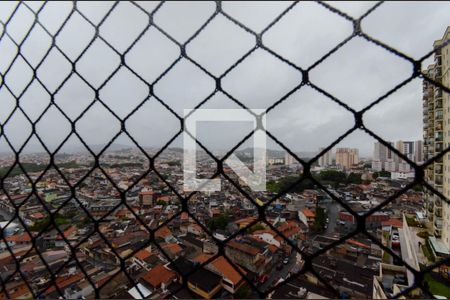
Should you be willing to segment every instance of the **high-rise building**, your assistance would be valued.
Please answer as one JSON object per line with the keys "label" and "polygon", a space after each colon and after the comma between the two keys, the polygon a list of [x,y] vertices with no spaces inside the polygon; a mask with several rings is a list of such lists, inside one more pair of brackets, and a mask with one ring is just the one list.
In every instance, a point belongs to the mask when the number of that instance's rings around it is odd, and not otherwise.
{"label": "high-rise building", "polygon": [[[318,163],[320,167],[324,167],[331,166],[332,164],[332,149],[328,151],[319,158]],[[319,152],[321,152],[325,149],[320,147]]]}
{"label": "high-rise building", "polygon": [[[424,155],[423,160],[428,160],[436,155],[449,145],[450,140],[450,136],[443,133],[450,131],[450,123],[445,120],[450,119],[450,98],[448,93],[443,93],[442,89],[424,80],[423,83],[423,92],[424,150]],[[431,192],[427,191],[425,196],[426,202],[426,210],[429,221],[432,225],[433,233],[436,237],[441,237],[438,243],[443,243],[449,250],[450,246],[450,210],[449,205],[439,197],[435,195]],[[448,153],[443,158],[437,160],[426,169],[425,178],[434,188],[448,198],[450,198],[450,158]],[[430,65],[424,73],[431,78],[445,86],[450,87],[450,76],[449,67],[450,56],[449,52],[450,48],[450,43],[445,46],[435,51],[434,60],[434,64]],[[433,47],[438,47],[450,39],[450,26],[448,26],[442,39],[435,41]]]}
{"label": "high-rise building", "polygon": [[285,165],[290,166],[288,165],[292,165],[298,163],[294,157],[287,152],[286,151],[285,158]]}
{"label": "high-rise building", "polygon": [[337,148],[336,151],[336,165],[344,169],[349,169],[353,166],[358,164],[359,162],[359,150],[354,148]]}
{"label": "high-rise building", "polygon": [[423,142],[422,140],[418,140],[414,142],[414,162],[419,163],[423,162]]}
{"label": "high-rise building", "polygon": [[[372,163],[372,169],[376,171],[386,170],[385,166],[386,162],[390,161],[393,157],[393,151],[381,143],[379,142],[375,142],[374,147],[374,151]],[[393,142],[388,143],[392,146],[394,146]]]}
{"label": "high-rise building", "polygon": [[[412,171],[413,169],[407,162],[403,160],[389,148],[377,141],[374,145],[374,151],[372,163],[372,170],[379,171],[383,170],[391,172],[402,172],[407,173]],[[423,157],[422,153],[423,149],[423,142],[419,140],[420,141],[398,141],[394,143],[389,141],[389,144],[412,161],[417,163],[423,161]]]}

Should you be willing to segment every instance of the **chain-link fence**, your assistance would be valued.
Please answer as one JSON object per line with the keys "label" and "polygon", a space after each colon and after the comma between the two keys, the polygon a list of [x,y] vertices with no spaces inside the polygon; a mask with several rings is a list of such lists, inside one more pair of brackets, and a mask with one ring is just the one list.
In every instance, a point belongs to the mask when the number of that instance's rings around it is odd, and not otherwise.
{"label": "chain-link fence", "polygon": [[[206,282],[209,276],[201,273],[204,267],[221,259],[223,266],[231,267],[259,297],[263,298],[300,277],[309,274],[317,278],[319,285],[330,291],[333,297],[343,296],[314,264],[314,260],[356,235],[362,235],[397,260],[402,261],[401,257],[366,228],[366,219],[389,204],[415,186],[420,185],[427,191],[448,202],[447,198],[425,179],[425,170],[444,157],[449,148],[446,148],[420,166],[365,126],[363,120],[364,114],[418,77],[447,94],[450,89],[432,76],[422,71],[424,62],[449,43],[443,43],[419,59],[415,59],[366,34],[360,23],[381,6],[382,2],[377,3],[357,19],[325,3],[318,3],[322,9],[329,11],[353,25],[353,32],[309,67],[304,69],[263,43],[265,34],[300,3],[294,2],[268,23],[263,30],[256,32],[225,11],[221,2],[215,2],[215,9],[183,43],[158,24],[158,14],[167,3],[162,2],[149,9],[145,3],[133,2],[127,4],[116,2],[108,7],[101,16],[92,17],[80,8],[80,3],[64,3],[72,6],[66,15],[56,11],[50,16],[46,8],[50,3],[41,4],[21,2],[15,4],[1,25],[0,44],[11,43],[9,50],[1,50],[0,55],[10,58],[0,74],[0,90],[11,95],[17,104],[0,125],[0,136],[9,145],[15,161],[2,176],[0,181],[3,206],[12,207],[12,220],[0,231],[10,268],[1,271],[1,297],[14,298],[24,289],[29,297],[40,298],[50,295],[68,297],[67,288],[83,279],[96,298],[105,297],[102,291],[110,285],[116,286],[120,276],[129,288],[137,285],[136,264],[132,259],[150,245],[163,256],[179,279],[177,288],[168,290],[163,286],[164,296],[177,295],[181,290],[192,291],[192,278]],[[220,159],[198,140],[197,145],[215,161],[217,168],[211,178],[222,177],[256,208],[258,215],[226,238],[218,239],[190,208],[199,192],[181,193],[156,165],[158,158],[184,130],[184,118],[172,108],[169,101],[156,93],[154,88],[182,61],[189,61],[215,82],[215,90],[205,98],[199,100],[195,108],[201,108],[217,93],[222,93],[241,108],[250,109],[222,86],[223,80],[258,49],[296,70],[301,78],[293,90],[286,90],[282,97],[275,99],[265,113],[270,112],[298,90],[306,85],[354,115],[354,126],[336,139],[310,161],[303,159],[277,139],[276,135],[265,129],[266,134],[301,164],[303,170],[300,177],[286,189],[279,191],[268,201],[262,204],[230,174],[224,170],[223,161],[252,136],[252,131]],[[396,154],[414,169],[415,179],[363,214],[354,211],[350,205],[331,191],[312,175],[311,168],[318,159],[356,130],[362,130]],[[412,68],[410,76],[361,110],[357,111],[309,80],[309,73],[356,36],[408,62]],[[291,240],[277,227],[267,220],[267,208],[306,180],[311,182],[351,214],[356,220],[357,228],[312,253]],[[233,243],[257,223],[264,224],[303,258],[301,268],[284,280],[262,290],[249,275],[249,270],[238,265],[227,250],[228,244]],[[189,55],[188,47],[219,16],[225,18],[227,23],[242,29],[253,37],[253,45],[220,74],[215,74]],[[148,102],[150,98],[165,107],[180,125],[180,130],[160,149],[151,155],[134,138],[128,131],[126,122]],[[188,267],[172,255],[167,243],[160,243],[161,236],[167,225],[184,218],[193,220],[216,247],[214,254]],[[168,218],[151,226],[148,220],[130,204],[129,194],[140,181],[146,179],[151,172],[179,199],[179,209]],[[151,29],[178,47],[179,55],[154,78],[145,78],[129,62],[129,55],[145,35]],[[107,150],[121,134],[127,136],[145,159],[146,171],[136,176],[125,188],[119,185],[101,162]],[[120,70],[125,70],[139,79],[140,84],[146,86],[148,93],[134,108],[125,114],[118,114],[101,92]],[[79,123],[94,105],[99,105],[114,116],[120,127],[116,134],[98,151],[77,132]],[[124,9],[136,9],[145,16],[145,24],[135,36],[129,34],[125,46],[103,36],[102,27],[115,13]],[[79,188],[92,178],[99,176],[115,188],[117,199],[102,216],[95,215],[80,199]],[[63,166],[58,163],[57,153],[73,135],[78,138],[91,156],[93,161],[79,178],[72,180]],[[48,147],[36,129],[37,124],[49,110],[57,110],[70,125],[70,130],[55,149]],[[75,117],[69,115],[56,99],[74,75],[94,97]],[[101,79],[91,79],[88,74],[81,72],[79,66],[84,57],[88,55],[95,43],[101,43],[115,58],[110,61],[108,74]],[[142,229],[139,234],[126,236],[127,241],[113,240],[104,225],[112,222],[108,217],[119,209],[123,210],[136,221],[136,226]],[[39,190],[39,184],[50,170],[57,175],[70,196],[53,208]],[[21,159],[25,146],[33,138],[37,139],[49,157],[48,163],[36,177]],[[413,284],[398,291],[395,296],[408,295],[420,288],[424,297],[432,296],[423,278],[432,270],[449,263],[448,258],[418,270],[403,260],[403,264],[414,277]],[[77,43],[78,52],[62,47],[57,38],[70,27],[72,18],[81,19],[87,28],[71,29],[93,31],[91,38],[85,43]],[[60,214],[71,205],[85,216],[84,223],[86,228],[85,236],[74,243],[61,223]],[[22,100],[33,84],[39,85],[50,100],[36,118],[29,117],[29,112],[22,107]],[[15,136],[11,136],[6,129],[13,116],[18,113],[24,114],[23,123],[31,126],[31,133],[19,147],[13,147]],[[35,30],[40,30],[49,41],[49,46],[38,59],[32,62],[23,49]],[[49,257],[45,255],[43,241],[51,228],[58,234],[53,237],[69,258],[56,265],[48,263]],[[22,218],[21,211],[32,199],[47,219],[44,227],[34,231]],[[60,78],[42,79],[48,58],[57,55],[60,60],[55,63],[67,64],[70,71]],[[25,241],[32,246],[18,250],[10,243],[6,230],[15,219],[24,230]],[[23,198],[17,197],[11,178],[18,173],[24,174],[22,178],[30,183],[31,189]],[[23,14],[32,15],[32,22],[17,36],[10,32],[16,20]],[[99,279],[98,271],[86,270],[81,258],[90,260],[95,255],[97,269],[111,270]],[[68,284],[61,274],[70,272],[70,268],[80,269],[81,274]],[[83,252],[93,248],[98,241],[106,245],[107,251],[95,254]],[[117,246],[131,241],[135,243],[129,252],[119,251]],[[19,75],[21,82],[17,88],[15,69],[20,63],[26,70]],[[51,26],[44,21],[51,17],[59,17],[60,22]],[[137,288],[135,292],[143,298],[150,296],[141,288]],[[31,255],[38,256],[39,266],[29,263]],[[155,273],[154,277],[169,276],[167,267],[165,273]],[[94,234],[98,240],[92,241]],[[193,293],[189,297],[199,297]],[[34,273],[42,276],[29,276]],[[82,247],[88,243],[91,247]]]}

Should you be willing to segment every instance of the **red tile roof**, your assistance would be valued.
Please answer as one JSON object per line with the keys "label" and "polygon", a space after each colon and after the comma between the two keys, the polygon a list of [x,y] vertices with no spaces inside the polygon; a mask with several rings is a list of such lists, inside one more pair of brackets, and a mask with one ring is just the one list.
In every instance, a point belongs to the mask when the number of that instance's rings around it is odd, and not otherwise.
{"label": "red tile roof", "polygon": [[173,234],[171,233],[170,229],[166,226],[165,226],[159,229],[155,232],[155,237],[165,238]]}
{"label": "red tile roof", "polygon": [[[71,227],[64,231],[63,234],[66,239],[68,239],[77,232],[77,228],[75,226],[71,226]],[[63,239],[61,235],[59,233],[56,238],[56,240],[61,240]]]}
{"label": "red tile roof", "polygon": [[161,265],[157,265],[143,276],[141,279],[152,286],[152,287],[157,288],[163,283],[166,285],[172,281],[176,278],[176,273],[172,271]]}
{"label": "red tile roof", "polygon": [[258,254],[259,252],[260,251],[256,248],[246,244],[240,243],[237,242],[232,240],[227,243],[227,246],[235,249],[248,254],[253,255],[253,256]]}
{"label": "red tile roof", "polygon": [[[221,256],[213,260],[211,264],[213,265],[216,270],[222,274],[222,276],[230,280],[235,285],[239,283],[242,279],[242,277],[236,269],[222,256]],[[238,267],[243,274],[246,274],[245,270],[241,269],[243,268]]]}
{"label": "red tile roof", "polygon": [[163,250],[168,251],[173,254],[175,255],[179,253],[183,250],[181,246],[179,244],[175,243],[168,243],[166,244],[161,244],[161,248],[162,246]]}
{"label": "red tile roof", "polygon": [[401,228],[403,227],[403,223],[402,220],[396,219],[390,219],[386,221],[384,221],[382,222],[382,226],[392,226],[394,227]]}
{"label": "red tile roof", "polygon": [[[56,284],[61,290],[70,285],[77,282],[81,281],[84,277],[84,276],[80,271],[79,273],[65,277],[58,277],[55,282]],[[55,285],[53,285],[45,291],[45,295],[46,293],[47,295],[57,290]]]}
{"label": "red tile roof", "polygon": [[31,242],[31,237],[27,232],[23,232],[23,233],[10,236],[6,237],[6,241],[11,242],[22,243],[27,242]]}
{"label": "red tile roof", "polygon": [[312,211],[307,208],[304,208],[302,211],[303,214],[308,218],[315,218],[315,212]]}
{"label": "red tile roof", "polygon": [[153,254],[149,251],[145,249],[143,249],[139,251],[133,256],[141,260],[144,260],[152,255]]}

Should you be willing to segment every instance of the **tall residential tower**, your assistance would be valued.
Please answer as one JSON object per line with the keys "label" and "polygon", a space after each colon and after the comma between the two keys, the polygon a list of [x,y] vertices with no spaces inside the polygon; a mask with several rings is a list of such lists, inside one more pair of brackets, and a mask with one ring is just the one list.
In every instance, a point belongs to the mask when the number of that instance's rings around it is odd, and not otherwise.
{"label": "tall residential tower", "polygon": [[[433,157],[450,145],[450,104],[449,93],[443,93],[442,89],[424,80],[423,83],[423,105],[424,137],[424,159],[425,161]],[[448,250],[450,247],[450,209],[447,203],[432,193],[428,191],[426,193],[426,210],[428,218],[432,226],[433,233],[436,237],[440,238],[439,243],[445,244]],[[450,198],[450,154],[446,154],[444,157],[436,161],[428,167],[425,173],[425,178],[434,188],[440,192],[448,199]],[[450,87],[450,74],[449,70],[450,60],[450,44],[445,45],[447,46],[435,51],[434,64],[430,65],[425,72],[427,76],[447,87]],[[450,39],[450,27],[448,27],[442,39],[435,41],[434,47],[438,47]]]}

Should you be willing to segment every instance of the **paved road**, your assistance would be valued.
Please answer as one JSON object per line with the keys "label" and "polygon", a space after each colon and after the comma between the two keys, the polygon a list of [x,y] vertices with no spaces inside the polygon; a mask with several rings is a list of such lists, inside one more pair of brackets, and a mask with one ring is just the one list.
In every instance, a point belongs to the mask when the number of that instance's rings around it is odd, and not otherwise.
{"label": "paved road", "polygon": [[[267,275],[269,275],[269,276],[268,280],[263,284],[258,287],[261,291],[264,291],[269,288],[272,284],[276,283],[275,280],[277,280],[277,281],[281,278],[285,279],[289,272],[294,266],[296,262],[296,256],[297,252],[293,250],[293,252],[289,258],[289,262],[287,264],[283,265],[283,269],[279,270],[274,269],[272,273]],[[283,264],[282,259],[279,263]]]}
{"label": "paved road", "polygon": [[327,203],[326,202],[326,207],[328,215],[329,222],[326,231],[327,235],[328,234],[334,233],[336,230],[338,216],[339,208],[340,210],[340,205],[334,201],[331,202]]}

